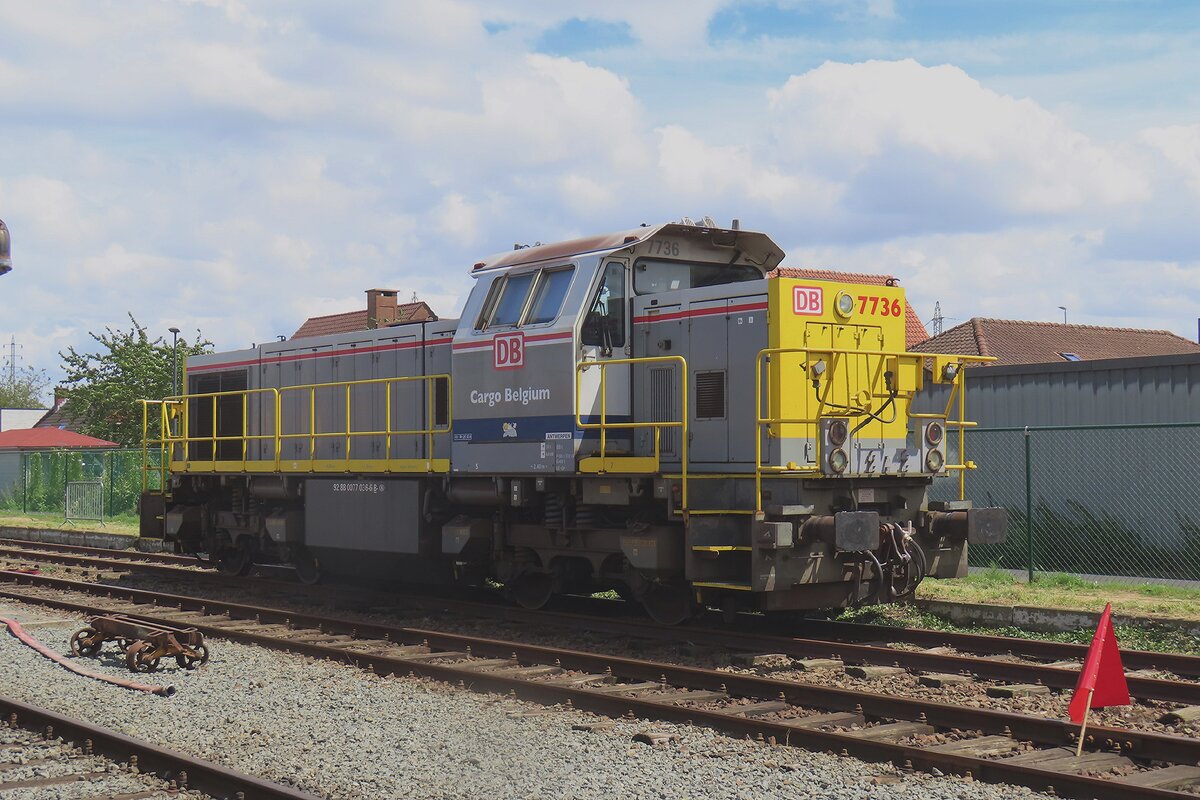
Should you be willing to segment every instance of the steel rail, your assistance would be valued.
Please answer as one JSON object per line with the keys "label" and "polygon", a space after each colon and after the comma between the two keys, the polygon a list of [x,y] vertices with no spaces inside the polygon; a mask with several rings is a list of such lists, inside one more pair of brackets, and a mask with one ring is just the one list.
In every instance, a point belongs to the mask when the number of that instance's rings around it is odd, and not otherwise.
{"label": "steel rail", "polygon": [[0,547],[13,547],[46,550],[84,556],[120,558],[150,563],[179,564],[183,565],[194,564],[202,565],[205,563],[194,556],[174,553],[141,551],[135,548],[98,547],[0,537]]}
{"label": "steel rail", "polygon": [[[919,628],[894,628],[886,626],[828,620],[806,620],[798,626],[806,633],[841,639],[852,638],[859,641],[874,641],[883,638],[906,643],[929,646],[951,646],[962,651],[990,653],[1005,651],[1024,657],[1083,660],[1088,651],[1088,645],[1032,639],[960,632],[948,632]],[[1123,664],[1134,669],[1161,669],[1183,676],[1200,676],[1200,656],[1186,654],[1136,650],[1122,648],[1121,652]]]}
{"label": "steel rail", "polygon": [[[486,673],[305,641],[294,634],[277,636],[195,620],[194,612],[252,621],[260,625],[284,625],[361,638],[368,649],[383,642],[393,644],[424,644],[434,649],[497,658],[514,658],[524,664],[553,664],[564,669],[610,674],[624,679],[661,682],[690,689],[721,690],[735,696],[785,700],[790,704],[832,711],[858,710],[871,717],[925,722],[930,725],[1004,735],[1052,747],[1070,745],[1076,734],[1077,726],[1064,721],[880,693],[872,693],[575,650],[408,627],[393,626],[199,598],[73,582],[60,579],[0,572],[0,579],[21,585],[108,595],[139,603],[154,601],[164,605],[156,616],[127,611],[127,615],[153,621],[170,621],[173,615],[193,612],[187,622],[209,636],[355,664],[386,674],[408,672],[478,686],[498,677]],[[1127,755],[1184,764],[1200,762],[1200,739],[1100,726],[1089,727],[1088,743],[1120,750]],[[91,604],[0,590],[0,596],[87,614],[108,610]],[[764,726],[747,730],[769,736],[789,732],[793,741],[800,734],[793,726],[757,719],[744,722]],[[660,718],[697,720],[702,710],[687,708],[685,713]],[[930,754],[935,760],[922,762],[946,771],[939,754]],[[843,734],[836,741],[853,752],[846,741],[860,741]],[[505,692],[525,683],[503,683]],[[1050,781],[1046,784],[1062,789],[1062,781]],[[619,697],[620,703],[634,703],[634,698]],[[1190,796],[1168,793],[1149,797]],[[1125,795],[1137,790],[1122,785]],[[904,759],[918,763],[909,752]],[[1060,773],[1044,773],[1062,779]],[[737,727],[738,736],[748,731]]]}
{"label": "steel rail", "polygon": [[40,552],[31,548],[13,548],[0,545],[0,557],[15,560],[27,559],[68,566],[85,567],[97,569],[135,569],[141,572],[176,577],[182,574],[202,574],[213,571],[197,559],[192,559],[194,567],[169,565],[162,563],[151,563],[147,561],[130,558],[120,555],[124,551],[115,551],[115,555],[107,556],[76,555],[64,552]]}
{"label": "steel rail", "polygon": [[19,727],[39,733],[51,726],[55,736],[71,742],[90,742],[90,752],[120,763],[130,763],[133,756],[139,771],[153,773],[166,782],[174,781],[178,788],[197,790],[218,798],[244,798],[248,800],[318,800],[315,795],[258,778],[218,764],[190,756],[81,720],[73,718],[8,697],[0,695],[0,716]]}
{"label": "steel rail", "polygon": [[[986,654],[1004,652],[1023,657],[1059,660],[1085,658],[1088,647],[1082,644],[972,633],[915,628],[905,628],[828,620],[807,619],[797,625],[800,632],[838,641],[892,641],[931,647],[949,646],[959,650]],[[208,565],[194,556],[72,545],[0,538],[0,546],[39,549],[99,558],[129,559],[148,563],[179,564],[183,567],[194,566],[208,569]],[[1177,653],[1122,649],[1122,661],[1130,669],[1159,669],[1183,676],[1200,676],[1200,656]],[[552,612],[532,612],[475,601],[435,596],[435,602],[459,610],[483,614],[527,615]],[[756,633],[769,636],[771,626],[757,615],[739,614],[739,624],[767,628]],[[582,605],[612,605],[614,601],[571,598]],[[586,617],[578,613],[568,624],[577,627]],[[406,601],[416,601],[423,598],[404,593]],[[781,639],[808,638],[777,634]]]}
{"label": "steel rail", "polygon": [[[820,657],[828,657],[823,649],[830,645],[846,647],[848,651],[862,656],[864,647],[884,654],[878,659],[869,662],[864,655],[861,663],[878,663],[906,651],[833,639],[813,639],[803,635],[791,636],[774,633],[701,626],[662,626],[655,623],[621,617],[551,611],[532,611],[505,605],[433,596],[393,593],[388,597],[432,609],[439,608],[520,622],[563,625],[573,629],[636,636],[650,639],[709,644],[754,651],[785,653],[789,647],[811,644]],[[797,626],[801,631],[837,636],[845,625],[849,636],[858,641],[891,641],[932,647],[947,646],[966,651],[991,654],[1011,653],[1022,657],[1083,660],[1089,647],[1077,644],[887,626],[805,620]],[[1200,675],[1200,657],[1184,654],[1121,649],[1122,663],[1130,669],[1163,669],[1182,675]],[[1152,693],[1159,684],[1176,682],[1135,677],[1129,681]],[[1072,669],[1035,664],[1024,664],[1017,667],[1030,667],[1075,675]],[[1025,678],[1041,679],[1049,685],[1049,672],[1024,674]],[[1186,683],[1194,687],[1200,693],[1200,684]],[[612,604],[618,601],[594,601]],[[991,665],[1004,663],[987,661]]]}
{"label": "steel rail", "polygon": [[[797,658],[837,658],[852,664],[899,666],[906,669],[933,672],[969,673],[982,678],[1023,683],[1040,683],[1056,689],[1073,689],[1077,678],[1076,670],[1042,664],[1002,661],[981,657],[905,650],[876,645],[694,627],[667,627],[648,622],[541,611],[532,611],[440,598],[426,600],[408,595],[390,594],[392,598],[421,603],[429,607],[459,608],[515,621],[561,625],[596,632],[782,654]],[[1136,698],[1200,706],[1200,683],[1133,676],[1127,678],[1131,694]],[[212,573],[179,567],[114,561],[102,558],[34,553],[0,547],[0,556],[13,555],[78,566],[130,566],[142,571],[173,576],[202,574],[212,578]],[[1146,664],[1175,663],[1184,658],[1187,665],[1200,659],[1141,651],[1122,651],[1123,663],[1138,669]],[[928,643],[953,644],[952,635],[938,638],[939,631],[921,633]],[[1001,636],[992,651],[1010,652],[1009,643],[1026,642]],[[892,631],[903,633],[904,629],[871,626],[885,639]],[[1087,651],[1082,645],[1072,645],[1071,655],[1082,655]],[[975,647],[980,650],[989,637],[977,637]],[[1033,648],[1042,655],[1054,651],[1044,648]]]}
{"label": "steel rail", "polygon": [[[460,653],[466,647],[472,655],[513,658],[522,663],[553,663],[565,669],[578,669],[633,680],[653,680],[676,686],[723,691],[737,696],[786,699],[789,704],[832,710],[862,709],[863,714],[892,719],[914,717],[937,726],[1004,734],[1050,746],[1068,745],[1075,731],[1072,724],[1042,718],[892,696],[843,690],[609,655],[412,628],[387,626],[233,603],[84,584],[83,589],[55,579],[0,572],[0,577],[17,583],[123,595],[140,601],[153,594],[159,601],[210,612],[216,609],[270,626],[271,621],[314,626],[325,632],[348,631],[354,638],[366,633],[392,644],[424,644],[433,649]],[[842,752],[864,759],[883,760],[911,768],[968,774],[986,781],[1017,783],[1036,789],[1099,800],[1138,798],[1194,798],[1194,794],[1129,786],[1124,783],[955,753],[934,752],[922,747],[866,740],[850,734],[798,728],[784,721],[731,716],[725,712],[680,706],[642,697],[621,696],[478,670],[314,643],[291,636],[275,636],[189,620],[207,635],[364,667],[378,674],[413,674],[466,686],[475,691],[508,692],[544,703],[566,704],[607,715],[633,714],[658,720],[698,723],[739,736],[751,736],[811,750]],[[1142,758],[1191,764],[1200,758],[1200,740],[1098,726],[1091,729],[1088,744],[1099,743]],[[91,604],[0,591],[0,596],[83,613],[97,613]],[[160,615],[141,618],[168,622],[175,610],[164,606]],[[381,643],[364,638],[366,648]]]}

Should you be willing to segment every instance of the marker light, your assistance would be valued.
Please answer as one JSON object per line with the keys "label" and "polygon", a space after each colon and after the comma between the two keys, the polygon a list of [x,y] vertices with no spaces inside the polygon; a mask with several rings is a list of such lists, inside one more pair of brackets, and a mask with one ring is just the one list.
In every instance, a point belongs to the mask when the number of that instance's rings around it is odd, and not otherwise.
{"label": "marker light", "polygon": [[942,454],[939,450],[930,450],[926,455],[925,464],[928,471],[933,472],[940,472],[944,464],[944,458]]}
{"label": "marker light", "polygon": [[840,449],[834,449],[829,454],[827,459],[828,465],[831,471],[836,474],[842,474],[846,469],[848,465],[848,459],[844,450]]}
{"label": "marker light", "polygon": [[854,299],[851,295],[841,291],[836,297],[835,308],[838,314],[844,318],[848,318],[853,315],[854,309]]}
{"label": "marker light", "polygon": [[848,436],[848,428],[846,422],[842,420],[835,420],[829,424],[828,431],[828,436],[830,443],[836,447],[841,447],[845,442]]}
{"label": "marker light", "polygon": [[926,426],[925,433],[925,437],[928,444],[935,447],[944,439],[944,430],[942,424],[933,422]]}

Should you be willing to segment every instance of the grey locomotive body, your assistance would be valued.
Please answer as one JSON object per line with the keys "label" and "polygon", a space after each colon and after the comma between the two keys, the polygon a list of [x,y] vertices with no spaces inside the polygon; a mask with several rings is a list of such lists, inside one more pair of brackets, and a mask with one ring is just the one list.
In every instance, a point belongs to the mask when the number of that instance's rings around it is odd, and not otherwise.
{"label": "grey locomotive body", "polygon": [[[964,573],[967,541],[989,541],[1004,535],[1003,510],[926,503],[929,481],[970,463],[948,464],[948,430],[966,423],[952,415],[913,415],[907,402],[927,373],[929,354],[906,354],[896,320],[844,314],[846,297],[862,288],[835,282],[798,282],[770,275],[784,254],[762,233],[664,224],[506,253],[475,265],[476,281],[459,320],[438,320],[286,342],[194,358],[188,365],[185,395],[150,404],[148,444],[163,455],[162,484],[143,496],[143,530],[176,540],[182,550],[207,552],[228,572],[245,572],[255,560],[293,563],[307,580],[324,571],[409,579],[499,581],[525,606],[539,606],[555,593],[617,588],[663,621],[679,621],[699,604],[779,610],[839,606],[903,596],[925,575],[954,576]],[[961,391],[961,357],[936,357],[931,375]],[[889,286],[882,307],[895,309],[900,290]]]}

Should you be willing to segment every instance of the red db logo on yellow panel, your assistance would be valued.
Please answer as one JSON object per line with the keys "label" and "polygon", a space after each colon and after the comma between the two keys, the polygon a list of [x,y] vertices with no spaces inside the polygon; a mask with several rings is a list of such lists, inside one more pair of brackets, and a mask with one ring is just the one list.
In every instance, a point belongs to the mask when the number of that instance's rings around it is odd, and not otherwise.
{"label": "red db logo on yellow panel", "polygon": [[793,311],[795,315],[818,316],[823,315],[823,290],[819,287],[797,285],[793,287]]}
{"label": "red db logo on yellow panel", "polygon": [[525,351],[523,333],[514,333],[495,335],[493,342],[494,369],[514,369],[523,367],[524,353]]}

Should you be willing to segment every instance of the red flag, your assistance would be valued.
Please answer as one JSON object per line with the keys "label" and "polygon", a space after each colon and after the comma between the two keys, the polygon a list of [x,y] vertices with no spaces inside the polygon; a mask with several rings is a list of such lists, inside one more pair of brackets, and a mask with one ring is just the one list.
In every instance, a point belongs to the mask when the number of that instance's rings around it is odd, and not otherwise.
{"label": "red flag", "polygon": [[1079,723],[1083,721],[1088,703],[1088,694],[1092,694],[1090,706],[1096,708],[1130,704],[1130,697],[1111,617],[1111,602],[1106,607],[1101,617],[1077,683],[1069,709],[1071,722]]}

